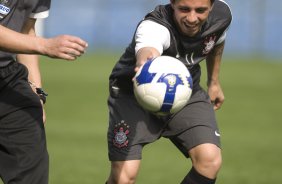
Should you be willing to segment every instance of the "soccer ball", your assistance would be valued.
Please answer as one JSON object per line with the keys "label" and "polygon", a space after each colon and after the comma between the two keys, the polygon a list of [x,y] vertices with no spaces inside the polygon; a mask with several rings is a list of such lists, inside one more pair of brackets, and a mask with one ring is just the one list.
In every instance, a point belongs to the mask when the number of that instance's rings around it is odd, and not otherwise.
{"label": "soccer ball", "polygon": [[136,74],[133,81],[134,89],[134,94],[138,103],[146,110],[158,115],[166,115],[173,114],[177,112],[183,108],[188,102],[191,96],[192,92],[192,84],[193,86],[192,78],[189,71],[183,63],[179,60],[173,57],[167,56],[159,56],[152,60],[147,61],[144,65],[141,66],[139,70]]}

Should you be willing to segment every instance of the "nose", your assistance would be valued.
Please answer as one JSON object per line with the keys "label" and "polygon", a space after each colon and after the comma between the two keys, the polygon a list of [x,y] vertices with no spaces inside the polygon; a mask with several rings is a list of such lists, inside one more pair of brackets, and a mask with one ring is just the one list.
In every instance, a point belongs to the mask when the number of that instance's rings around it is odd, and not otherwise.
{"label": "nose", "polygon": [[195,11],[192,11],[188,13],[186,17],[187,21],[190,23],[196,23],[197,21],[197,15]]}

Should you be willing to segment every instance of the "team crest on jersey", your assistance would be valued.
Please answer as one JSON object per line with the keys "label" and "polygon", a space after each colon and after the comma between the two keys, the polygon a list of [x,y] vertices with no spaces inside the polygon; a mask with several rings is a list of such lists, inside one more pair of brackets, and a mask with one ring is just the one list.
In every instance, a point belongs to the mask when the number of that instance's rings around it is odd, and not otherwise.
{"label": "team crest on jersey", "polygon": [[114,146],[119,147],[117,148],[127,147],[129,142],[127,135],[128,135],[130,131],[129,130],[130,127],[122,120],[121,122],[116,124],[115,126],[114,133],[114,137],[113,142]]}
{"label": "team crest on jersey", "polygon": [[204,50],[201,52],[205,55],[208,54],[213,48],[215,44],[216,36],[214,35],[210,36],[209,36],[205,38],[205,43],[204,41],[205,46]]}

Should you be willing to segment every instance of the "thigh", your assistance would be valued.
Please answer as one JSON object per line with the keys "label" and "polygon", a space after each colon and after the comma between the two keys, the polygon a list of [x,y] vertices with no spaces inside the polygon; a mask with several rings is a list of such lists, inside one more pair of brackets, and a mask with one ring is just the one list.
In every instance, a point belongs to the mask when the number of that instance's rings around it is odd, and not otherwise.
{"label": "thigh", "polygon": [[206,143],[211,143],[215,145],[220,146],[220,136],[215,114],[214,110],[208,95],[204,90],[200,90],[194,94],[188,105],[183,108],[180,112],[174,115],[168,124],[168,129],[162,134],[166,137],[169,137],[171,140],[179,149],[184,155],[188,157],[188,150],[198,145]]}
{"label": "thigh", "polygon": [[120,95],[117,98],[110,96],[108,100],[109,114],[108,142],[109,154],[109,159],[112,161],[117,161],[132,160],[141,159],[141,154],[143,145],[150,143],[158,139],[164,124],[161,120],[144,110],[138,105],[133,95]]}
{"label": "thigh", "polygon": [[164,133],[162,134],[165,136],[173,136],[192,128],[198,126],[204,126],[209,127],[213,129],[218,131],[217,123],[216,119],[215,112],[211,103],[208,95],[205,91],[201,90],[199,90],[194,94],[188,104],[179,112],[172,116],[168,123],[167,127]]}
{"label": "thigh", "polygon": [[206,126],[196,126],[170,138],[170,139],[181,152],[187,157],[189,157],[189,156],[188,152],[192,149],[200,145],[206,144],[208,143],[214,145],[219,148],[220,148],[220,135],[215,132],[217,131],[210,127]]}
{"label": "thigh", "polygon": [[5,74],[8,73],[2,81],[2,86],[0,92],[0,162],[0,174],[5,183],[20,184],[33,184],[38,183],[47,184],[48,180],[48,155],[46,147],[46,140],[44,127],[42,117],[42,109],[39,98],[31,89],[27,81],[27,69],[21,65],[16,65],[14,68],[7,70]]}
{"label": "thigh", "polygon": [[44,128],[42,120],[42,116],[41,109],[37,108],[25,108],[27,109],[17,111],[12,113],[1,119],[0,136],[0,171],[4,181],[9,181],[12,183],[18,184],[47,183],[48,179],[48,155],[46,147],[46,141]]}

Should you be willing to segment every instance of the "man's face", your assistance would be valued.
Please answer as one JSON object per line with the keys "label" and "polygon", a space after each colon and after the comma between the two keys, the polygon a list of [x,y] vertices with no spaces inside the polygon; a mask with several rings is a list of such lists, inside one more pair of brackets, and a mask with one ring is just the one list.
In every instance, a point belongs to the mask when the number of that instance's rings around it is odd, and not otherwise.
{"label": "man's face", "polygon": [[195,36],[201,29],[202,26],[205,22],[206,21],[211,10],[211,4],[210,0],[171,0],[171,5],[174,10],[174,18],[180,32],[185,35],[191,37]]}

